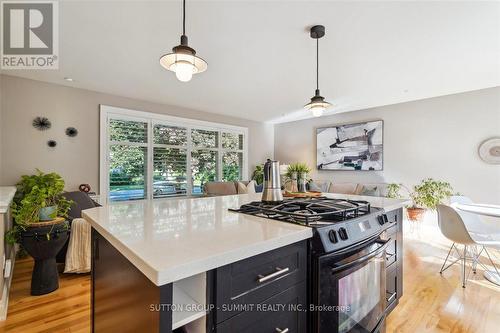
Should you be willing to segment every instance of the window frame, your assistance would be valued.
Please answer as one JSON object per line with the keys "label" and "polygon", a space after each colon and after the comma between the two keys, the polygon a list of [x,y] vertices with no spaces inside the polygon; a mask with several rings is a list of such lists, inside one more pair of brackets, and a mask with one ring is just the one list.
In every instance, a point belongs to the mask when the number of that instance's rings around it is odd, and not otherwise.
{"label": "window frame", "polygon": [[[248,128],[225,124],[167,115],[143,111],[134,110],[100,104],[100,160],[99,185],[101,201],[105,204],[119,202],[134,202],[143,200],[166,199],[195,196],[192,192],[191,153],[194,150],[210,150],[218,152],[217,161],[217,180],[221,182],[223,174],[222,157],[225,152],[243,152],[242,179],[248,179]],[[110,119],[138,121],[147,123],[147,163],[146,172],[147,178],[145,182],[146,198],[137,200],[115,201],[109,201],[109,149],[110,145],[121,143],[110,140],[108,125]],[[162,198],[153,198],[153,175],[154,171],[153,158],[153,147],[174,147],[178,148],[183,146],[160,144],[153,143],[153,136],[154,126],[158,124],[170,126],[182,127],[187,129],[187,144],[185,148],[187,155],[187,168],[186,172],[187,178],[186,195],[182,195]],[[192,146],[191,129],[198,129],[218,132],[218,148],[201,148]],[[222,133],[231,133],[243,135],[243,149],[236,149],[222,148]],[[123,144],[132,145],[136,144],[128,142]]]}

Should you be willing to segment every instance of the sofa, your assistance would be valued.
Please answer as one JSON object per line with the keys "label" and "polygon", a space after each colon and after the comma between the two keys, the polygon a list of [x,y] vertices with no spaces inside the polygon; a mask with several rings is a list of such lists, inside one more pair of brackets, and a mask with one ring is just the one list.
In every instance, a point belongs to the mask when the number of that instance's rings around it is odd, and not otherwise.
{"label": "sofa", "polygon": [[388,183],[338,183],[329,181],[321,180],[314,180],[308,183],[308,189],[312,191],[318,191],[330,193],[334,193],[355,195],[376,196],[386,197],[388,193]]}
{"label": "sofa", "polygon": [[[240,194],[255,193],[262,192],[262,185],[258,185],[253,181],[221,181],[219,182],[207,182],[203,187],[205,195],[231,195]],[[248,187],[249,185],[254,187],[250,188]]]}

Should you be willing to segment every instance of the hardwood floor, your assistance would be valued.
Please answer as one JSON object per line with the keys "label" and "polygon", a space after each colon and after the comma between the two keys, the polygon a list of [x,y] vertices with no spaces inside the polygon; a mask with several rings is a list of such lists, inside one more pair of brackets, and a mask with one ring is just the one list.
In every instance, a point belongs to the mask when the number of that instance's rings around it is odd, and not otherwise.
{"label": "hardwood floor", "polygon": [[[462,333],[489,333],[500,332],[500,288],[484,279],[482,267],[478,267],[477,274],[470,273],[466,288],[462,288],[460,276],[460,266],[456,263],[440,276],[439,271],[446,256],[451,243],[442,236],[436,226],[435,218],[431,218],[416,227],[407,225],[404,237],[404,294],[398,306],[389,316],[387,322],[387,332],[410,333],[418,332],[423,333],[445,332]],[[496,262],[500,263],[499,251],[489,251],[497,258]],[[482,258],[484,264],[488,262]]]}
{"label": "hardwood floor", "polygon": [[[450,244],[440,234],[435,225],[435,221],[423,223],[419,228],[406,227],[405,240],[404,295],[400,303],[387,319],[387,332],[410,333],[439,333],[443,332],[460,333],[495,333],[500,331],[500,289],[483,278],[481,268],[469,281],[465,290],[461,287],[459,266],[452,267],[441,276],[438,272],[445,257]],[[0,323],[0,332],[32,333],[47,332],[86,333],[90,332],[90,275],[62,274],[60,281],[60,288],[51,294],[37,297],[29,296],[32,262],[28,259],[16,262],[7,320]],[[496,258],[500,257],[496,251]]]}
{"label": "hardwood floor", "polygon": [[47,295],[39,296],[30,296],[31,275],[33,262],[30,258],[16,261],[15,265],[8,310],[7,320],[0,323],[0,332],[19,333],[54,333],[58,332],[73,333],[90,333],[90,274],[81,275],[75,274],[60,274],[59,289]]}

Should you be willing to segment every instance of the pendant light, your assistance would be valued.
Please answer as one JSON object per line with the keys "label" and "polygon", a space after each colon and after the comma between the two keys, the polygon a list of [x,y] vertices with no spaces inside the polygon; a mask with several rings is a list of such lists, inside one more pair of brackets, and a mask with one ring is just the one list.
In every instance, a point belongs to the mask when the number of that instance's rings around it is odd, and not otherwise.
{"label": "pendant light", "polygon": [[310,103],[306,104],[305,108],[312,111],[313,116],[318,117],[322,115],[325,109],[326,109],[332,105],[324,100],[324,97],[320,96],[319,83],[319,39],[325,35],[325,27],[321,25],[315,25],[310,30],[310,34],[311,38],[316,39],[316,72],[316,88],[315,95],[311,99]]}
{"label": "pendant light", "polygon": [[201,58],[196,56],[196,51],[192,48],[188,46],[188,38],[185,34],[186,8],[186,1],[183,0],[183,28],[181,38],[181,44],[172,49],[173,53],[163,55],[160,59],[161,66],[168,70],[175,72],[177,79],[183,82],[187,82],[191,80],[193,74],[201,73],[207,69],[207,63]]}

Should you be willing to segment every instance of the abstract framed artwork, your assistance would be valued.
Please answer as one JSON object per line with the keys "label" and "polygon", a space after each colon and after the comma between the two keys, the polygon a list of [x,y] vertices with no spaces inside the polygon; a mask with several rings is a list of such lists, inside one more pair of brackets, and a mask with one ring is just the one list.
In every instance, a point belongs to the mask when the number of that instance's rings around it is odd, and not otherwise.
{"label": "abstract framed artwork", "polygon": [[378,120],[321,128],[317,128],[316,132],[317,146],[317,170],[345,170],[368,171],[379,171],[383,170],[383,120]]}

